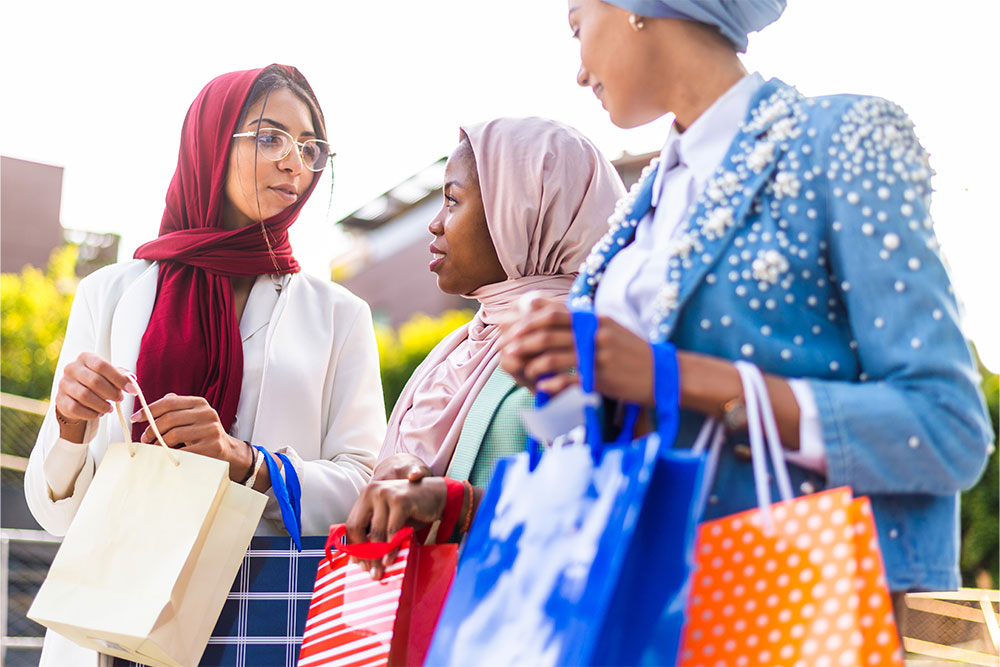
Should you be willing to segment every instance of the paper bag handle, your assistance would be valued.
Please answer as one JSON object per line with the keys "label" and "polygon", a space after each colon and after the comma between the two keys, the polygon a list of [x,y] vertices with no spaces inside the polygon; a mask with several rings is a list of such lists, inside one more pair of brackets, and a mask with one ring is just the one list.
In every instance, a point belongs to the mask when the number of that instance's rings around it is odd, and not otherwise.
{"label": "paper bag handle", "polygon": [[371,542],[351,544],[346,543],[342,540],[346,534],[346,524],[341,524],[331,525],[330,533],[325,545],[327,559],[332,559],[332,549],[335,548],[339,551],[363,560],[377,560],[400,548],[403,542],[414,535],[413,527],[407,526],[396,532],[388,542]]}
{"label": "paper bag handle", "polygon": [[[158,429],[137,380],[136,376],[129,372],[127,375],[136,390],[136,394],[146,417],[154,432],[158,443],[166,450],[168,458],[175,466],[179,466],[180,462],[174,454],[172,450],[164,441],[161,434]],[[135,444],[132,440],[131,433],[132,430],[122,411],[120,402],[115,402],[115,406],[123,431],[123,435],[127,438],[130,458],[135,456]]]}

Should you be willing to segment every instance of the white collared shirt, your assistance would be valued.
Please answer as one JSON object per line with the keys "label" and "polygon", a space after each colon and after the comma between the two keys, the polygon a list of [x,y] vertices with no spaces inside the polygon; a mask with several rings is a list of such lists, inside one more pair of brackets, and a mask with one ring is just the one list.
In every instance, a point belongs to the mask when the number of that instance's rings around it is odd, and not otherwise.
{"label": "white collared shirt", "polygon": [[[634,241],[615,255],[606,268],[595,295],[595,309],[599,314],[609,316],[644,338],[659,324],[653,303],[667,276],[668,245],[718,165],[723,161],[753,98],[765,81],[758,72],[744,77],[721,96],[682,133],[673,125],[662,150],[652,192],[653,214],[644,216],[638,224]],[[805,380],[790,379],[789,383],[800,408],[800,450],[786,455],[787,461],[820,472],[825,471],[825,452],[818,412],[811,388]]]}

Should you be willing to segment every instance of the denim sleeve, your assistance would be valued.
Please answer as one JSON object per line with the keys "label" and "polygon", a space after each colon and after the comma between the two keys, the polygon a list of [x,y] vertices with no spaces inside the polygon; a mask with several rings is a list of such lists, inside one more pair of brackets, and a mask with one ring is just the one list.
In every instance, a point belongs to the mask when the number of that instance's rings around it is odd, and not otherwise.
{"label": "denim sleeve", "polygon": [[959,309],[935,238],[929,213],[931,168],[906,115],[895,104],[876,98],[855,98],[830,129],[823,149],[826,153],[828,258],[831,275],[840,289],[862,373],[858,381],[811,380],[822,423],[830,486],[848,484],[858,493],[912,493],[948,495],[974,485],[982,472],[993,436],[979,386],[980,379],[959,324]]}

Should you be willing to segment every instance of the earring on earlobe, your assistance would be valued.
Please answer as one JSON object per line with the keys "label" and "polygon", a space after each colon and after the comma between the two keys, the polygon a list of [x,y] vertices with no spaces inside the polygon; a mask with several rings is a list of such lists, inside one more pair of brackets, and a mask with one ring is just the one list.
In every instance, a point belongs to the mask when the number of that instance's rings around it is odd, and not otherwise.
{"label": "earring on earlobe", "polygon": [[644,18],[633,13],[629,17],[629,23],[633,30],[637,32],[644,28]]}

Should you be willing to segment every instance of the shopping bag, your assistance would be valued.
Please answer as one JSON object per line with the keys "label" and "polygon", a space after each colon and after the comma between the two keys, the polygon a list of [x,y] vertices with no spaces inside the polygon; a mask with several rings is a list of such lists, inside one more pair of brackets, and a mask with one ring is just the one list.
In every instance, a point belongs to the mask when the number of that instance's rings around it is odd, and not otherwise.
{"label": "shopping bag", "polygon": [[[287,456],[281,453],[274,454],[283,464],[282,470],[262,446],[256,446],[266,457],[272,489],[290,537],[263,536],[253,537],[199,663],[208,667],[266,667],[295,664],[301,639],[312,588],[313,574],[323,554],[326,537],[301,537],[301,487],[295,470]],[[138,664],[115,658],[114,667],[134,667]]]}
{"label": "shopping bag", "polygon": [[202,665],[217,667],[236,666],[240,667],[284,665],[295,664],[304,629],[305,618],[312,589],[313,573],[324,554],[325,536],[301,537],[301,487],[295,470],[287,456],[281,453],[274,454],[283,464],[280,472],[276,463],[263,447],[256,446],[265,456],[273,491],[290,537],[263,536],[252,539],[221,611],[201,660]]}
{"label": "shopping bag", "polygon": [[215,666],[267,667],[296,664],[303,635],[317,567],[325,555],[324,547],[327,536],[309,536],[301,538],[301,552],[290,537],[259,536],[252,539],[201,660],[201,664]]}
{"label": "shopping bag", "polygon": [[[316,571],[315,585],[298,662],[299,667],[328,667],[352,665],[422,665],[439,614],[451,584],[457,563],[457,544],[425,545],[414,542],[412,528],[403,528],[387,543],[344,544],[345,526],[332,526],[326,545],[326,555]],[[377,582],[358,565],[350,562],[352,556],[368,560],[379,559],[398,549],[398,556]]]}
{"label": "shopping bag", "polygon": [[[849,487],[839,487],[793,499],[775,421],[759,369],[749,364],[736,362],[744,384],[753,467],[759,507],[699,525],[695,569],[679,661],[683,665],[762,665],[822,664],[835,665],[902,665],[902,657],[869,499],[853,497]],[[766,464],[769,455],[782,501],[771,504]],[[710,459],[718,456],[717,445]]]}
{"label": "shopping bag", "polygon": [[[118,443],[110,444],[27,616],[86,648],[149,665],[190,665],[197,664],[264,508],[266,497],[229,480],[229,463],[167,447],[157,431],[158,445]],[[120,407],[116,405],[124,435],[132,433]],[[155,425],[140,390],[139,399],[155,432]]]}
{"label": "shopping bag", "polygon": [[[426,665],[490,665],[637,664],[656,643],[660,654],[676,655],[695,528],[694,502],[700,483],[702,455],[670,450],[678,424],[678,383],[675,352],[666,344],[653,348],[656,356],[657,432],[632,442],[629,427],[616,442],[604,444],[596,400],[585,406],[586,444],[553,448],[541,454],[534,445],[528,452],[499,462],[464,545],[456,577],[435,632]],[[595,316],[589,312],[572,313],[583,392],[593,397]],[[678,618],[673,635],[654,633],[664,614]],[[633,423],[637,411],[633,405],[626,423]]]}

